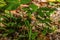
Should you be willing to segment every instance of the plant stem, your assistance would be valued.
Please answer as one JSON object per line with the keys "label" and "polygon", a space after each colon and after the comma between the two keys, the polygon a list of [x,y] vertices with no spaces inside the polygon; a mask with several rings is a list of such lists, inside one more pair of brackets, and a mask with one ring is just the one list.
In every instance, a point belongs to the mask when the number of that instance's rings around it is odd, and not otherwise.
{"label": "plant stem", "polygon": [[29,33],[28,31],[29,35],[29,40],[31,40],[32,30],[31,25],[29,28]]}

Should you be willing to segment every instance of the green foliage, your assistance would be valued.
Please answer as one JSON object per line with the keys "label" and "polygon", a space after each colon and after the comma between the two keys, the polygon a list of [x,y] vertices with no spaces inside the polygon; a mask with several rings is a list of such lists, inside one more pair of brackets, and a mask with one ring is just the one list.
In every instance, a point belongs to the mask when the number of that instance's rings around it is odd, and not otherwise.
{"label": "green foliage", "polygon": [[39,7],[34,4],[30,4],[29,7],[32,12],[36,12],[38,8]]}
{"label": "green foliage", "polygon": [[[31,17],[33,16],[31,16],[34,12],[38,15],[35,15],[37,21],[39,21],[39,23],[45,23],[47,25],[45,26],[49,26],[44,28],[43,27],[42,34],[45,35],[48,33],[50,33],[54,31],[55,29],[56,28],[49,29],[51,28],[49,24],[51,23],[50,16],[56,9],[54,8],[43,7],[37,8],[39,7],[32,3],[28,5],[30,6],[28,7],[22,8],[23,12],[24,10],[28,16],[27,15],[26,19],[22,18],[21,16],[17,17],[12,14],[8,11],[13,10],[14,10],[18,8],[21,4],[27,4],[31,2],[31,0],[19,0],[21,1],[15,0],[1,0],[0,3],[1,3],[0,8],[0,10],[3,10],[3,14],[0,15],[0,18],[3,18],[3,20],[0,20],[0,23],[3,23],[5,27],[5,28],[0,25],[1,26],[0,29],[1,30],[3,31],[2,35],[3,33],[3,37],[5,37],[9,35],[10,34],[15,33],[13,32],[18,32],[18,29],[20,32],[19,33],[19,37],[18,36],[17,40],[23,40],[19,38],[24,38],[27,37],[28,39],[29,40],[35,40],[35,39],[39,33],[35,32],[32,31],[32,30],[31,21],[32,23]],[[25,29],[26,26],[27,29],[28,27],[28,31],[29,32],[25,33],[27,31],[24,29],[21,29],[19,28],[23,28],[23,25]],[[25,37],[20,37],[20,35],[23,35]],[[27,36],[25,35],[26,34],[27,34]],[[22,30],[22,32],[20,31]],[[39,16],[39,17],[38,18],[38,16]],[[24,19],[24,20],[23,21],[23,19]],[[36,25],[35,24],[35,26],[36,26]],[[53,30],[52,31],[52,29],[53,29]]]}
{"label": "green foliage", "polygon": [[[15,10],[19,5],[20,7],[20,1],[16,0],[5,0],[5,1],[7,5],[5,7],[6,10]],[[16,6],[15,7],[15,5],[16,5]]]}
{"label": "green foliage", "polygon": [[33,39],[31,40],[35,40],[36,36],[37,38],[38,33],[37,32],[33,32],[31,38]]}
{"label": "green foliage", "polygon": [[[5,22],[4,25],[5,23],[7,27],[13,27],[14,26],[15,27],[20,25],[21,23],[21,26],[23,22],[21,20],[21,17],[17,18],[12,15],[9,13],[7,16],[7,14],[2,16],[2,18],[6,19],[5,20],[1,22]],[[19,23],[20,20],[22,22]]]}
{"label": "green foliage", "polygon": [[10,3],[15,3],[15,4],[20,2],[17,0],[4,0],[5,2]]}
{"label": "green foliage", "polygon": [[31,40],[32,36],[31,38],[32,34],[32,26],[31,28],[30,24],[28,20],[25,20],[25,23],[26,27],[30,28],[29,29],[29,33],[28,31],[29,36],[29,40]]}
{"label": "green foliage", "polygon": [[5,0],[0,0],[0,8],[4,7],[6,4],[4,1]]}
{"label": "green foliage", "polygon": [[45,35],[49,33],[54,32],[53,30],[48,27],[46,27],[42,30],[42,34]]}
{"label": "green foliage", "polygon": [[7,30],[3,33],[3,35],[1,36],[5,37],[9,35],[10,34],[15,32],[15,30],[11,29]]}
{"label": "green foliage", "polygon": [[39,17],[36,18],[42,23],[45,23],[47,25],[45,26],[49,26],[44,28],[43,27],[42,34],[45,35],[48,33],[54,32],[54,30],[49,28],[51,28],[51,25],[48,25],[53,21],[50,20],[50,16],[53,12],[54,14],[54,10],[55,12],[56,8],[50,8],[46,7],[42,7],[38,9],[37,12]]}
{"label": "green foliage", "polygon": [[21,4],[26,4],[31,2],[31,0],[21,0],[21,2],[20,0]]}
{"label": "green foliage", "polygon": [[[6,10],[14,10],[20,5],[18,4],[11,4],[13,3],[9,4],[5,7],[7,7]],[[16,6],[15,7],[15,5],[16,5]]]}
{"label": "green foliage", "polygon": [[40,7],[37,11],[37,14],[38,12],[40,16],[43,17],[45,16],[45,13],[49,18],[50,14],[51,14],[55,11],[53,10],[57,10],[54,8],[42,7],[41,9]]}

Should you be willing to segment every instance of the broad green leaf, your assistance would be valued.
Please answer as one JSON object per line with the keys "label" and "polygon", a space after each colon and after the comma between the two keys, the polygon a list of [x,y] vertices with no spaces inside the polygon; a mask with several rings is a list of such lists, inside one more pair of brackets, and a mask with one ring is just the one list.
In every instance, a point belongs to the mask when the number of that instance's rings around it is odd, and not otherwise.
{"label": "broad green leaf", "polygon": [[5,2],[10,3],[15,3],[13,4],[19,3],[19,0],[4,0]]}
{"label": "broad green leaf", "polygon": [[31,2],[31,0],[20,0],[21,4],[26,4]]}
{"label": "broad green leaf", "polygon": [[[9,4],[6,6],[6,10],[13,10],[18,9],[16,8],[20,5],[18,4]],[[16,6],[15,7],[15,5],[16,5]]]}
{"label": "broad green leaf", "polygon": [[[20,2],[17,0],[6,0],[4,1],[8,4],[2,8],[6,9],[4,10],[15,10],[19,5],[20,7]],[[16,5],[16,6],[15,7],[15,5]]]}

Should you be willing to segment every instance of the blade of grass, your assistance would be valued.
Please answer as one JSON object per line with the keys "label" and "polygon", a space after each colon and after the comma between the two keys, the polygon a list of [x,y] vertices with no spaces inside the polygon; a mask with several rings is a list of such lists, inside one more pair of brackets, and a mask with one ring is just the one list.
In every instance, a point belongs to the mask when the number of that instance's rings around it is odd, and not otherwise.
{"label": "blade of grass", "polygon": [[28,32],[29,38],[28,40],[31,40],[32,30],[32,26],[31,28],[30,24],[28,20],[25,20],[25,24],[27,28],[28,26],[29,30]]}

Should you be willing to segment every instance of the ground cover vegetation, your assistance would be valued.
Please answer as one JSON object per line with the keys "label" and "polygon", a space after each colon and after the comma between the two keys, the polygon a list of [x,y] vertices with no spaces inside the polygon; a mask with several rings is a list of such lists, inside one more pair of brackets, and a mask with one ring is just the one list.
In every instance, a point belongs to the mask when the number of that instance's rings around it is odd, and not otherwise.
{"label": "ground cover vegetation", "polygon": [[[3,40],[50,40],[48,36],[50,34],[55,32],[56,29],[57,31],[57,26],[53,24],[51,18],[50,20],[50,15],[54,13],[57,9],[56,8],[44,7],[40,7],[35,4],[34,4],[32,0],[0,0],[0,39]],[[54,5],[54,3],[47,3],[50,5]]]}

